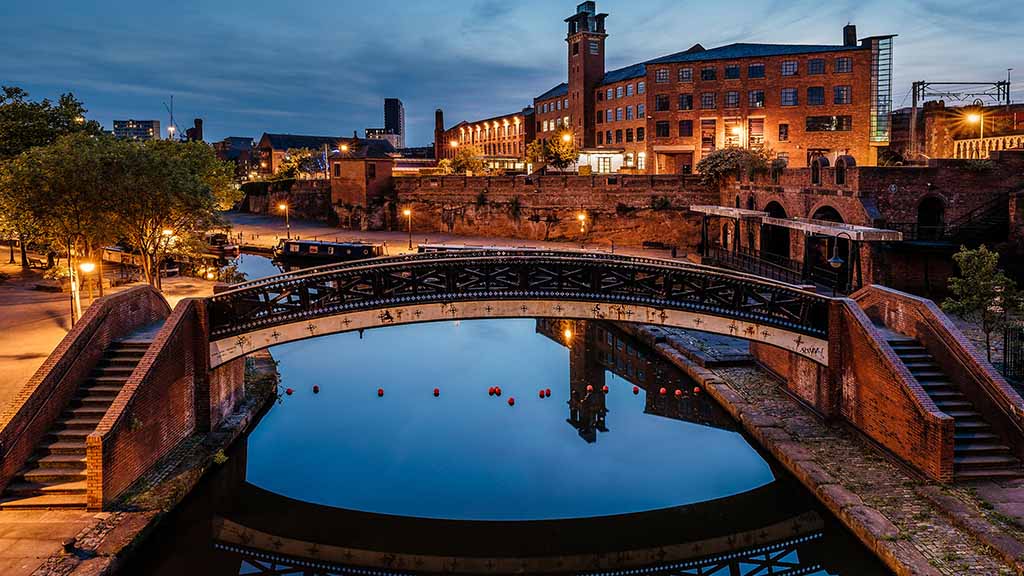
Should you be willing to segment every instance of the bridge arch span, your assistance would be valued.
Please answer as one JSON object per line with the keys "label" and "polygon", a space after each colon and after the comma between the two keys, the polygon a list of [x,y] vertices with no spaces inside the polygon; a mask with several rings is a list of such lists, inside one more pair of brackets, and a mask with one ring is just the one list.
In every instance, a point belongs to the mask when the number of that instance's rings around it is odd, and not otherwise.
{"label": "bridge arch span", "polygon": [[828,320],[829,298],[769,280],[725,270],[675,261],[585,252],[524,250],[420,254],[310,269],[251,282],[207,299],[210,368],[266,347],[323,335],[394,325],[445,320],[539,317],[612,320],[674,326],[729,335],[782,348],[828,366]]}

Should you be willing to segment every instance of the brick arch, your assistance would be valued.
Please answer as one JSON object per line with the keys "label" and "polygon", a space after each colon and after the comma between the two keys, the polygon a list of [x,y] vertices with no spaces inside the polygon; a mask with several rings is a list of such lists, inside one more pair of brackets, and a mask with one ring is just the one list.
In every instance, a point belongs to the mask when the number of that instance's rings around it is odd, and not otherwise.
{"label": "brick arch", "polygon": [[811,209],[807,213],[807,218],[813,218],[818,211],[823,209],[828,208],[836,212],[839,216],[842,223],[850,223],[852,220],[842,210],[838,208],[829,200],[822,200],[813,205]]}

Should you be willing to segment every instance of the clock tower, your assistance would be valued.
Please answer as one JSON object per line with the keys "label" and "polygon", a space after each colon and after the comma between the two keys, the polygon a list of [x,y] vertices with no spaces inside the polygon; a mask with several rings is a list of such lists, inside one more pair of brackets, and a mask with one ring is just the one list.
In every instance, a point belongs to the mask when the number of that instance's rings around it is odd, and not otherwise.
{"label": "clock tower", "polygon": [[595,146],[595,89],[603,80],[605,72],[605,40],[607,36],[605,25],[606,13],[596,14],[596,2],[586,1],[578,5],[575,14],[564,21],[569,25],[566,39],[568,46],[568,90],[570,122],[576,145],[582,148]]}

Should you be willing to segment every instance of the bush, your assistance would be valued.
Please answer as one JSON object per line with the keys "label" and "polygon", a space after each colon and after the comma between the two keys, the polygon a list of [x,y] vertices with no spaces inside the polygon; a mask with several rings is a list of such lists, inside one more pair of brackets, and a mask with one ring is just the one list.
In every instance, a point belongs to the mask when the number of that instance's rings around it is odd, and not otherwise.
{"label": "bush", "polygon": [[728,177],[740,178],[744,173],[751,177],[768,171],[770,153],[766,150],[757,151],[740,148],[726,148],[714,151],[703,158],[697,165],[697,169],[701,176],[702,183],[707,186],[718,187]]}

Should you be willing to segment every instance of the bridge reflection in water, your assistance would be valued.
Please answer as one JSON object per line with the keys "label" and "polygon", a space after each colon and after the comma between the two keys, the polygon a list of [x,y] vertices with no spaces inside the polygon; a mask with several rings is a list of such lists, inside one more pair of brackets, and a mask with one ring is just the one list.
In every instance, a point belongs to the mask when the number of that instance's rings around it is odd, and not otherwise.
{"label": "bridge reflection in water", "polygon": [[[243,574],[304,575],[391,574],[646,574],[724,576],[799,575],[879,575],[887,573],[829,518],[820,514],[812,497],[774,465],[775,482],[729,497],[653,511],[577,519],[530,521],[473,521],[402,517],[325,506],[289,498],[247,482],[247,442],[241,442],[227,461],[152,542],[129,573],[238,575]],[[594,443],[600,434],[614,430],[614,414],[609,414],[602,389],[608,378],[621,378],[647,391],[644,409],[646,414],[735,431],[736,425],[707,395],[694,393],[687,375],[659,358],[615,323],[540,318],[535,330],[570,349],[568,421],[585,441]],[[686,458],[667,449],[667,457]],[[679,399],[673,395],[677,388],[684,392]]]}

